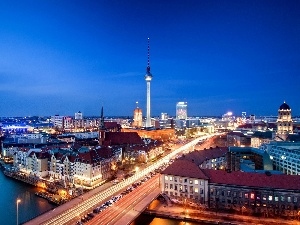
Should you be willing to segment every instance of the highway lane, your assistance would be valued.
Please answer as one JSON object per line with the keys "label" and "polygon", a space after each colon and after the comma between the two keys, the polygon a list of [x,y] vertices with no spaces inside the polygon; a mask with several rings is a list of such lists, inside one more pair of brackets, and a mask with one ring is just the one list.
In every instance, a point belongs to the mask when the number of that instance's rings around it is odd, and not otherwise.
{"label": "highway lane", "polygon": [[103,190],[97,188],[89,193],[87,193],[87,197],[81,202],[73,201],[74,203],[67,204],[57,207],[55,211],[51,211],[50,213],[44,214],[35,219],[25,224],[28,225],[34,225],[38,224],[49,225],[57,225],[68,224],[68,222],[79,216],[87,213],[98,205],[106,199],[122,190],[143,177],[161,166],[166,162],[173,158],[177,155],[191,148],[198,143],[198,142],[211,137],[215,135],[208,135],[206,136],[200,137],[172,151],[167,155],[163,157],[156,162],[127,179],[110,188],[103,191]]}
{"label": "highway lane", "polygon": [[136,188],[131,192],[125,195],[118,201],[97,215],[90,221],[85,224],[90,225],[108,225],[113,224],[117,221],[121,219],[124,215],[134,208],[135,205],[141,201],[150,193],[159,186],[159,177],[157,174],[156,176],[150,179]]}

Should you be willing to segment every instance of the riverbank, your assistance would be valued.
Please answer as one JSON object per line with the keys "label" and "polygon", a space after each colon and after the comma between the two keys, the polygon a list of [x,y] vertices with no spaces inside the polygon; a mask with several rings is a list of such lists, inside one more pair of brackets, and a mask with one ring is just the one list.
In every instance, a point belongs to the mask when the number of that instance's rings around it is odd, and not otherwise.
{"label": "riverbank", "polygon": [[142,213],[145,214],[150,215],[162,218],[167,218],[181,220],[186,221],[197,222],[203,224],[213,224],[248,225],[253,224],[258,225],[300,225],[300,220],[286,220],[278,218],[266,218],[235,214],[224,213],[220,212],[217,213],[212,211],[195,209],[190,207],[184,207],[180,205],[173,204],[168,206],[165,204],[158,201],[156,204],[153,204],[146,210]]}

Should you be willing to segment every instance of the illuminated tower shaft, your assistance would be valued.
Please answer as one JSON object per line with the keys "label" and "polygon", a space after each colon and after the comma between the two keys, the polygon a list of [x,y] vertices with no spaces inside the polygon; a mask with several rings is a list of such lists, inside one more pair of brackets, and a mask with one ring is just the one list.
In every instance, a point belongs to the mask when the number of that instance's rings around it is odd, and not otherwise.
{"label": "illuminated tower shaft", "polygon": [[152,74],[150,72],[150,52],[149,37],[148,40],[148,61],[147,65],[145,78],[147,86],[147,102],[146,119],[146,127],[151,127],[151,118],[150,111],[151,113],[150,98],[150,83],[152,79]]}
{"label": "illuminated tower shaft", "polygon": [[146,117],[147,115],[146,120],[146,127],[151,127],[151,122],[150,107],[151,107],[150,102],[150,81],[152,80],[147,81],[149,80],[146,80],[147,84],[147,110],[146,114],[147,112]]}

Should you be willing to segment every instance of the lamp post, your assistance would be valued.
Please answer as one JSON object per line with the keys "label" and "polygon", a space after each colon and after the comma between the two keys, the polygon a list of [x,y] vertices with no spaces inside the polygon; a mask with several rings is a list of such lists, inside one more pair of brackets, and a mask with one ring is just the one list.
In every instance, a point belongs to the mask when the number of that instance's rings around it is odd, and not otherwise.
{"label": "lamp post", "polygon": [[18,216],[18,206],[21,201],[21,199],[17,199],[16,203],[17,209],[17,216],[16,214],[17,225],[19,225]]}

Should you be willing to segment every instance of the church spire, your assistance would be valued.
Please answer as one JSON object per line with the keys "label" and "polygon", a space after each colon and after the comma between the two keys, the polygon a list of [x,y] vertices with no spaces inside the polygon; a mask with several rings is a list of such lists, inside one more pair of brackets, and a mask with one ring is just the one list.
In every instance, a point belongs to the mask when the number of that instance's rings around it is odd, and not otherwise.
{"label": "church spire", "polygon": [[102,105],[101,112],[100,121],[99,125],[99,129],[104,130],[105,130],[104,121],[103,107]]}

